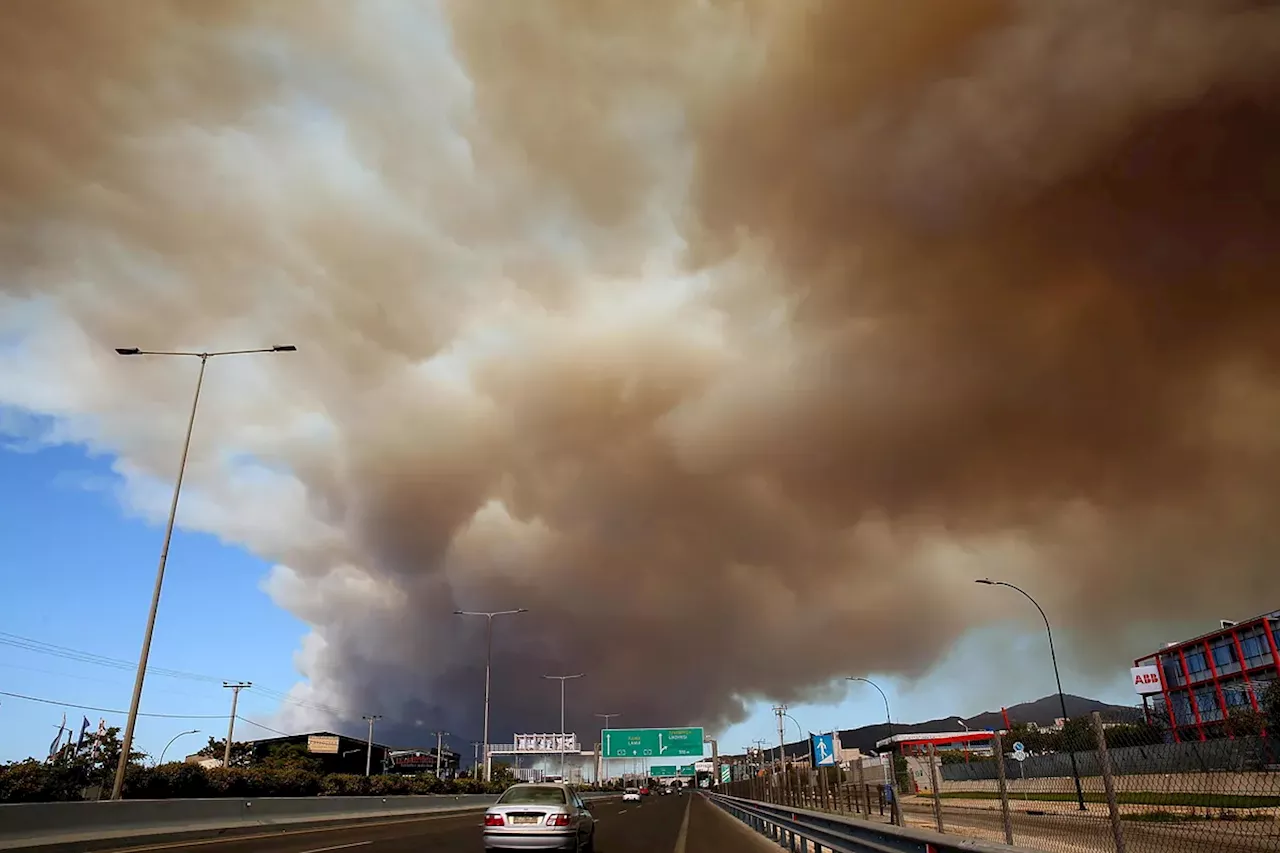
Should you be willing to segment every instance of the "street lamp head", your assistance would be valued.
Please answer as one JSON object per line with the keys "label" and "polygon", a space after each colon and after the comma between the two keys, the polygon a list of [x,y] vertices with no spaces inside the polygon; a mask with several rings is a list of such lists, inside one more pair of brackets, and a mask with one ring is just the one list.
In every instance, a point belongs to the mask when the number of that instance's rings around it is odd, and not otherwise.
{"label": "street lamp head", "polygon": [[975,583],[986,585],[995,585],[998,583],[988,578],[983,578],[981,579],[975,579]]}
{"label": "street lamp head", "polygon": [[139,355],[141,352],[140,348],[133,347],[135,348],[115,348],[116,353],[122,356],[126,356]]}
{"label": "street lamp head", "polygon": [[293,345],[278,345],[272,347],[272,351],[277,353],[288,352],[297,352],[297,347]]}

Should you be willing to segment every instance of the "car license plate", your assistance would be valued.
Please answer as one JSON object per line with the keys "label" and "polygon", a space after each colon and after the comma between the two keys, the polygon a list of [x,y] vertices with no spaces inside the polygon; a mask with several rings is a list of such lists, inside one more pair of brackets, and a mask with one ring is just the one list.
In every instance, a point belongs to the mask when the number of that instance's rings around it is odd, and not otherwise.
{"label": "car license plate", "polygon": [[511,821],[513,825],[532,825],[537,824],[539,818],[527,816],[513,816]]}

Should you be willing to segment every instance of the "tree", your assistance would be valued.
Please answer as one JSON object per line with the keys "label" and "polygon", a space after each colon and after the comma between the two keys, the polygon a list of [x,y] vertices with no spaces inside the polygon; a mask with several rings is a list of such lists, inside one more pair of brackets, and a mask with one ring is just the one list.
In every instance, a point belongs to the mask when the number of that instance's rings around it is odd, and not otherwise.
{"label": "tree", "polygon": [[1060,751],[1062,738],[1061,734],[1057,732],[1044,732],[1033,728],[1027,723],[1013,723],[1010,728],[1008,736],[1004,738],[1007,748],[1011,750],[1014,743],[1022,742],[1027,752],[1034,755]]}
{"label": "tree", "polygon": [[[254,763],[254,757],[250,744],[243,742],[233,742],[230,759],[230,767],[247,767]],[[215,758],[221,761],[224,758],[226,739],[218,739],[210,736],[207,745],[199,750],[196,754],[205,757]]]}
{"label": "tree", "polygon": [[1256,737],[1261,735],[1263,730],[1266,726],[1266,720],[1264,714],[1255,711],[1247,707],[1232,709],[1224,722],[1224,730],[1231,737]]}
{"label": "tree", "polygon": [[[323,762],[307,751],[306,745],[297,743],[288,743],[271,746],[263,762],[264,766],[276,769],[292,769],[318,773],[323,771]],[[236,748],[237,744],[233,743],[233,749],[232,760],[233,766],[244,766],[236,764]]]}

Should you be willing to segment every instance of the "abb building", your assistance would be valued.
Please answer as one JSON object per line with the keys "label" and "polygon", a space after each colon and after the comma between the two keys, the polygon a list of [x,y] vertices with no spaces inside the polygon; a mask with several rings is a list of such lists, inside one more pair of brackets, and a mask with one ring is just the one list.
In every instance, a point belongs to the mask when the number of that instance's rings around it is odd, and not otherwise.
{"label": "abb building", "polygon": [[1233,623],[1223,620],[1217,630],[1183,642],[1170,644],[1154,654],[1134,661],[1131,675],[1135,691],[1141,695],[1149,718],[1159,717],[1167,721],[1176,740],[1202,740],[1225,735],[1223,721],[1237,709],[1258,711],[1264,692],[1278,676],[1277,638],[1280,634],[1280,610],[1245,621]]}

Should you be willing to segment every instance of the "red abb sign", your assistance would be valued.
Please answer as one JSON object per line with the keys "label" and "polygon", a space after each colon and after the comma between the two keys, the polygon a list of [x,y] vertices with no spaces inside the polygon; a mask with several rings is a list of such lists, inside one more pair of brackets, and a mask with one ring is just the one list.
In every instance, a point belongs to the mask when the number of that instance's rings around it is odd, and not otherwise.
{"label": "red abb sign", "polygon": [[1162,692],[1162,685],[1158,667],[1153,665],[1131,667],[1131,677],[1135,692],[1142,695]]}

